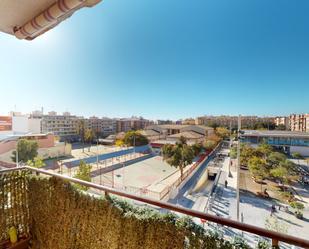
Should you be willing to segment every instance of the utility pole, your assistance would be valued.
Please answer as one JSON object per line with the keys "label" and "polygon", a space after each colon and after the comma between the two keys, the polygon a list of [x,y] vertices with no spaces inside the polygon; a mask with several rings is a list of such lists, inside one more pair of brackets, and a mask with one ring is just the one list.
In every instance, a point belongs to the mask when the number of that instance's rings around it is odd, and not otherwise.
{"label": "utility pole", "polygon": [[17,139],[16,148],[16,167],[19,167],[19,163],[18,152],[18,141]]}
{"label": "utility pole", "polygon": [[237,221],[239,221],[239,214],[240,196],[239,186],[240,182],[240,145],[241,145],[240,141],[241,121],[241,115],[239,115],[238,120],[238,137],[237,154],[237,170],[236,168],[237,176]]}
{"label": "utility pole", "polygon": [[[232,142],[233,144],[232,139],[232,121],[230,120],[229,128],[230,132],[230,140],[229,149],[231,152],[232,146]],[[231,163],[231,159],[230,159],[228,167],[228,175],[229,177],[231,173],[229,172],[231,172],[230,169]]]}

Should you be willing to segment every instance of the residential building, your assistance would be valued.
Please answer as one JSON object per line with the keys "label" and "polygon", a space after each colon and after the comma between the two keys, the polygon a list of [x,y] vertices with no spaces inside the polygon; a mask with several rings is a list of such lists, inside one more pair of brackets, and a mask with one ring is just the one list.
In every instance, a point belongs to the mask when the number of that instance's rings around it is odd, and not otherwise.
{"label": "residential building", "polygon": [[106,117],[100,118],[93,116],[94,117],[90,117],[86,122],[88,123],[88,127],[98,134],[100,136],[106,137],[107,136],[112,135],[116,133],[117,123],[118,122],[114,119],[108,118]]}
{"label": "residential building", "polygon": [[243,130],[241,137],[242,142],[249,143],[255,146],[263,142],[265,142],[277,148],[282,150],[287,153],[290,154],[297,152],[304,156],[309,156],[309,133],[292,131],[278,131],[256,130]]}
{"label": "residential building", "polygon": [[158,120],[157,119],[156,124],[161,125],[168,124],[172,124],[175,123],[171,120]]}
{"label": "residential building", "polygon": [[[195,124],[198,125],[204,125],[213,127],[217,126],[230,127],[234,129],[236,129],[238,125],[238,116],[230,116],[222,115],[220,116],[207,116],[197,117],[195,120]],[[269,117],[247,116],[241,116],[241,121],[242,127],[251,128],[259,128],[274,129],[275,127],[274,117]]]}
{"label": "residential building", "polygon": [[277,127],[280,126],[285,127],[286,130],[289,130],[290,128],[290,124],[289,117],[276,117],[275,120],[275,124]]}
{"label": "residential building", "polygon": [[10,116],[1,116],[0,119],[0,134],[12,135],[13,134],[23,134],[36,133],[40,133],[41,131],[40,124],[41,126],[40,119],[34,118],[32,118],[28,115],[24,115],[20,113],[14,112],[10,112]]}
{"label": "residential building", "polygon": [[182,121],[183,126],[184,125],[195,125],[195,119],[191,118],[189,118]]}
{"label": "residential building", "polygon": [[289,118],[289,122],[291,131],[309,132],[309,114],[291,114]]}
{"label": "residential building", "polygon": [[74,116],[67,112],[62,115],[57,115],[57,113],[55,112],[50,112],[46,115],[41,116],[41,133],[51,133],[55,135],[60,137],[60,140],[71,141],[76,141],[78,140],[77,129],[78,120],[82,118],[80,117]]}
{"label": "residential building", "polygon": [[128,118],[118,119],[117,122],[117,132],[126,132],[132,130],[140,130],[144,129],[151,124],[153,124],[153,122],[149,120],[145,119],[141,117],[131,117],[133,118]]}

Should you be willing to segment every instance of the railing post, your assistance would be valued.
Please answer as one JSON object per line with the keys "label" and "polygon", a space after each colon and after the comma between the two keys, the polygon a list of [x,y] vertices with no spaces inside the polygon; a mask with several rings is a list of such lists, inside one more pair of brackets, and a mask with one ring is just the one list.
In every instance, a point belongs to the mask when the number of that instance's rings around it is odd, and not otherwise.
{"label": "railing post", "polygon": [[272,248],[279,248],[279,241],[276,239],[272,238]]}

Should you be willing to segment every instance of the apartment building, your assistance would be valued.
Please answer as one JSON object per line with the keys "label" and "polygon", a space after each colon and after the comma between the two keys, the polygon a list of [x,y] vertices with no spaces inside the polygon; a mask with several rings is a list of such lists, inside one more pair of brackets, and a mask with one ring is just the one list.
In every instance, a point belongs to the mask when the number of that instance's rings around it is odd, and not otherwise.
{"label": "apartment building", "polygon": [[309,132],[309,114],[291,114],[289,118],[289,123],[291,131],[308,132]]}
{"label": "apartment building", "polygon": [[88,123],[88,128],[93,130],[93,131],[97,133],[101,136],[105,137],[116,133],[117,125],[117,121],[114,119],[108,118],[106,117],[100,118],[93,116],[86,120],[87,125]]}
{"label": "apartment building", "polygon": [[[77,129],[78,120],[82,118],[74,115],[72,115],[68,112],[66,112],[61,115],[59,115],[55,112],[49,112],[48,115],[44,115],[40,116],[41,120],[41,133],[51,133],[55,135],[55,136],[59,136],[61,140],[66,140],[73,141],[78,140]],[[33,117],[37,117],[34,114]]]}
{"label": "apartment building", "polygon": [[191,118],[189,118],[182,121],[183,126],[184,125],[195,125],[195,119]]}
{"label": "apartment building", "polygon": [[133,118],[128,118],[118,119],[117,122],[117,132],[126,132],[132,130],[140,130],[144,129],[148,126],[152,124],[153,124],[153,122],[149,120],[145,119],[141,117],[131,117]]}
{"label": "apartment building", "polygon": [[[206,116],[198,117],[194,120],[196,125],[215,126],[219,126],[237,128],[238,124],[238,116],[230,116],[223,115],[219,116]],[[264,127],[270,129],[274,127],[275,125],[274,121],[274,117],[269,117],[247,116],[243,116],[242,115],[241,120],[242,127],[254,128],[256,126],[264,124],[264,125],[268,123],[269,127]]]}
{"label": "apartment building", "polygon": [[284,126],[286,130],[289,130],[290,128],[290,124],[289,117],[277,117],[276,116],[275,121],[276,126]]}

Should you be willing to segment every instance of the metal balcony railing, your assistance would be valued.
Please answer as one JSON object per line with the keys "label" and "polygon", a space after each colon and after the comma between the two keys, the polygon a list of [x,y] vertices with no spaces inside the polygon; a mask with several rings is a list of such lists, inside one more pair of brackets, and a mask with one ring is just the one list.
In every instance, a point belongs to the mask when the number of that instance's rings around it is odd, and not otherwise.
{"label": "metal balcony railing", "polygon": [[13,172],[14,171],[18,171],[29,170],[33,172],[42,174],[47,176],[51,176],[74,183],[75,183],[102,191],[106,194],[113,194],[118,196],[127,198],[147,204],[190,216],[218,224],[230,227],[241,231],[250,233],[271,239],[272,241],[272,246],[278,246],[279,242],[284,242],[288,244],[297,246],[305,248],[309,248],[309,240],[302,239],[298,237],[272,231],[262,228],[232,220],[226,218],[220,217],[214,215],[193,210],[186,208],[181,207],[165,202],[160,201],[131,194],[108,187],[89,182],[83,181],[78,179],[63,175],[51,172],[41,169],[34,168],[27,166],[21,166],[23,167],[1,170],[0,169],[0,174]]}

